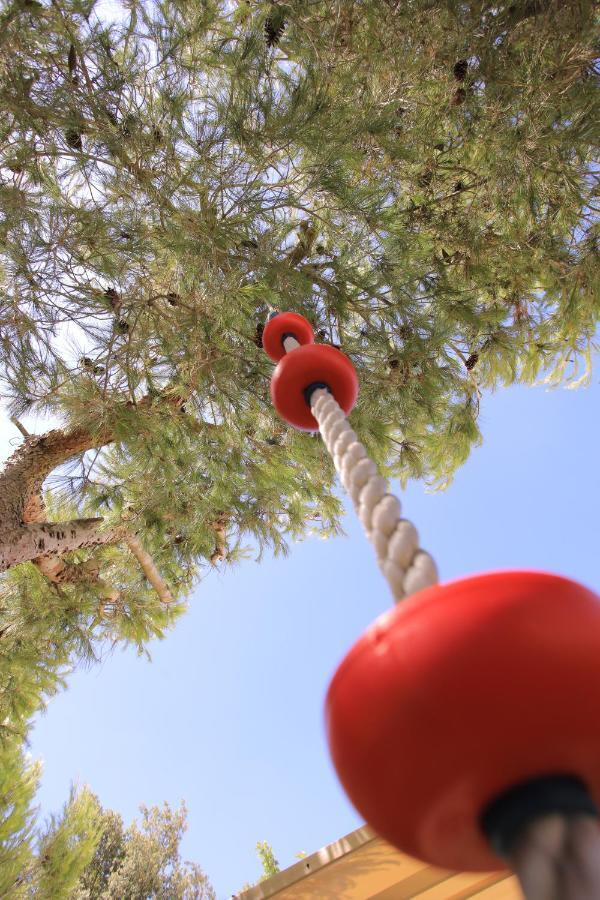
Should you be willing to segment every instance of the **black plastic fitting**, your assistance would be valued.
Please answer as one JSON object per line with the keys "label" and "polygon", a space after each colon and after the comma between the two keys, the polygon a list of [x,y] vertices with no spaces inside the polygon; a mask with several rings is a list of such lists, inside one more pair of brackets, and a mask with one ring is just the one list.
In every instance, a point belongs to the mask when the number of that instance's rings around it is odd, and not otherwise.
{"label": "black plastic fitting", "polygon": [[324,389],[331,393],[332,392],[330,388],[326,383],[320,382],[314,382],[304,389],[304,397],[307,404],[310,409],[311,403],[311,399],[314,392],[319,389]]}
{"label": "black plastic fitting", "polygon": [[555,813],[572,816],[583,815],[598,817],[598,809],[586,786],[579,778],[567,775],[554,775],[531,780],[520,784],[502,794],[488,805],[481,816],[480,823],[483,831],[496,853],[503,858],[508,859],[512,853],[524,829],[535,820],[543,816]]}

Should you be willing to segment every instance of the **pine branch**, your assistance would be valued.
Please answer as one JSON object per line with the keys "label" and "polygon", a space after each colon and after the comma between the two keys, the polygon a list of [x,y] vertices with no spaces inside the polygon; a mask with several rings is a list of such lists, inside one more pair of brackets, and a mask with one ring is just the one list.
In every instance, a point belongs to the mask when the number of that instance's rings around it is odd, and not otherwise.
{"label": "pine branch", "polygon": [[10,420],[20,432],[25,439],[31,437],[30,432],[22,424],[16,417],[11,417]]}
{"label": "pine branch", "polygon": [[146,577],[163,603],[173,603],[174,599],[169,589],[150,555],[143,547],[137,536],[130,533],[125,533],[123,539],[128,548],[138,561]]}
{"label": "pine branch", "polygon": [[[63,584],[86,580],[102,584],[97,572],[92,572],[88,564],[72,565],[60,558],[67,552],[84,547],[124,541],[138,561],[148,580],[164,603],[172,603],[174,599],[152,558],[136,536],[119,527],[106,531],[89,531],[90,524],[99,524],[103,519],[80,520],[64,523],[48,523],[44,521],[46,511],[41,491],[44,480],[54,469],[87,450],[106,446],[114,440],[114,430],[107,426],[96,432],[84,427],[78,427],[66,432],[58,429],[28,441],[18,449],[8,461],[0,478],[0,572],[24,561],[32,561],[52,584]],[[181,391],[173,392],[166,390],[158,398],[145,397],[136,406],[142,409],[152,403],[161,402],[178,409],[187,398]],[[105,585],[107,597],[114,600],[118,595],[117,591]],[[14,421],[25,436],[32,438],[21,425]],[[120,404],[117,410],[130,407],[130,403]]]}

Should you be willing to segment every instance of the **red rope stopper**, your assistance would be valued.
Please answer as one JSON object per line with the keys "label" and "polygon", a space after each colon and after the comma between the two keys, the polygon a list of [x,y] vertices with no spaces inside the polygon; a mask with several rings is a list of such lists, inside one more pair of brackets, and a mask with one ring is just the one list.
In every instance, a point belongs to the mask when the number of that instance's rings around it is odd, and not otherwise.
{"label": "red rope stopper", "polygon": [[286,336],[291,336],[301,345],[308,345],[314,343],[314,333],[312,327],[306,318],[296,313],[290,312],[274,313],[266,323],[262,337],[263,348],[269,357],[276,363],[286,356],[286,350],[283,343]]}

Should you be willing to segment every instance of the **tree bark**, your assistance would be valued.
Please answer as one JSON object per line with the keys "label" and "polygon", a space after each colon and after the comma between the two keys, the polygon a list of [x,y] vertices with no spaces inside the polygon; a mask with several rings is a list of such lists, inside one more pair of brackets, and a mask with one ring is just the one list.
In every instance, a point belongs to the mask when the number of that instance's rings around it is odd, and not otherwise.
{"label": "tree bark", "polygon": [[112,429],[106,428],[93,432],[87,428],[79,427],[69,431],[53,430],[41,436],[28,437],[8,461],[0,477],[0,532],[17,529],[31,516],[35,517],[39,512],[41,490],[46,477],[56,468],[76,456],[90,449],[105,446],[113,441]]}
{"label": "tree bark", "polygon": [[99,518],[93,519],[80,519],[62,523],[40,523],[28,524],[0,533],[0,572],[22,562],[34,560],[39,556],[59,555],[86,547],[119,542],[124,536],[124,528],[102,530],[98,527],[103,520]]}
{"label": "tree bark", "polygon": [[124,535],[124,540],[132,554],[135,556],[147,579],[154,588],[161,601],[165,603],[172,603],[174,599],[158,570],[152,558],[143,547],[138,538],[132,534],[128,533]]}

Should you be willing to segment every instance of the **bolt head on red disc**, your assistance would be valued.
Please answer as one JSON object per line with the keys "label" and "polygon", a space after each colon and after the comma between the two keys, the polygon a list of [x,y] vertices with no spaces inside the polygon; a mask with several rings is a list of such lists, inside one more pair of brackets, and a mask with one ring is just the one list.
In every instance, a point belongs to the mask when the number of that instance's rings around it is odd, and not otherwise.
{"label": "bolt head on red disc", "polygon": [[306,389],[316,383],[326,384],[334,397],[346,414],[352,410],[358,394],[358,378],[353,365],[347,356],[332,346],[323,344],[311,344],[294,349],[280,360],[271,378],[271,395],[272,401],[280,416],[287,422],[300,430],[318,431],[318,423],[312,414],[305,396]]}
{"label": "bolt head on red disc", "polygon": [[262,340],[264,350],[273,361],[277,362],[287,354],[282,341],[286,335],[290,334],[294,336],[300,345],[306,345],[314,343],[314,333],[312,327],[306,318],[294,312],[286,312],[275,315],[269,319],[264,328]]}
{"label": "bolt head on red disc", "polygon": [[546,775],[572,775],[582,780],[598,806],[600,795],[600,597],[579,584],[557,576],[532,572],[502,572],[474,577],[421,591],[378,619],[348,653],[331,682],[326,705],[327,730],[334,765],[352,803],[376,832],[403,852],[437,866],[458,871],[502,870],[506,863],[492,851],[480,827],[480,817],[488,804],[513,786]]}

